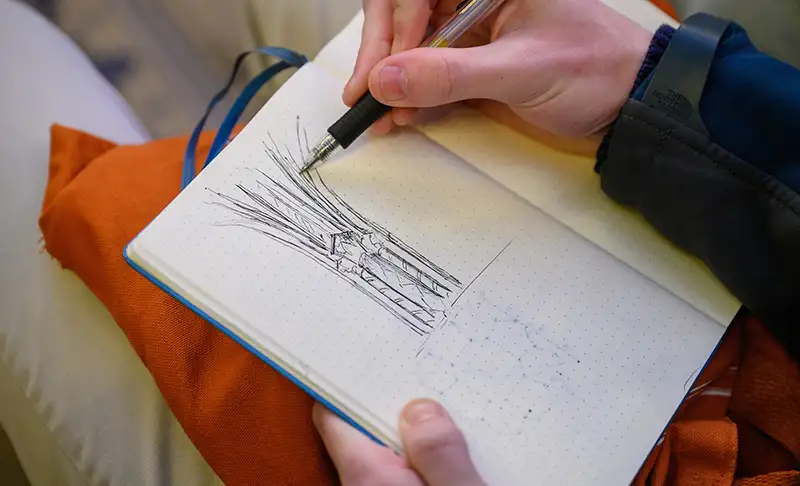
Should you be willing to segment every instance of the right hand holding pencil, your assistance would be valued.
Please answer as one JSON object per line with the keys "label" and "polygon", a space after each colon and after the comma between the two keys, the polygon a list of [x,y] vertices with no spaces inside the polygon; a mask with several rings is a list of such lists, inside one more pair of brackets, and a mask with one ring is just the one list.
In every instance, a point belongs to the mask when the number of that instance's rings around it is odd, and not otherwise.
{"label": "right hand holding pencil", "polygon": [[459,41],[456,48],[416,48],[424,39],[428,26],[436,27],[445,22],[455,10],[460,0],[364,0],[365,19],[361,44],[353,76],[343,92],[343,101],[350,106],[369,88],[378,101],[394,107],[393,112],[373,126],[373,133],[387,133],[393,126],[412,124],[419,108],[438,107],[466,100],[490,100],[523,122],[555,135],[571,137],[586,137],[602,133],[617,116],[629,93],[649,45],[651,33],[599,0],[509,0]]}

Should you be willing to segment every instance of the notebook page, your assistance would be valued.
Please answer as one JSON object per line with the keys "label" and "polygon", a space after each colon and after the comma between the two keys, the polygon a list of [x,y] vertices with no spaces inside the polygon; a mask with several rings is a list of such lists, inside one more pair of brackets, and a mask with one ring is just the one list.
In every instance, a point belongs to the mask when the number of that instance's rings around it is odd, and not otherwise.
{"label": "notebook page", "polygon": [[203,171],[129,247],[132,258],[206,312],[324,396],[393,447],[400,448],[395,426],[402,406],[415,397],[430,396],[443,402],[466,435],[476,466],[491,485],[529,485],[533,476],[543,484],[621,484],[630,480],[683,397],[687,380],[703,365],[723,331],[708,318],[412,129],[386,137],[363,139],[320,170],[310,186],[290,177],[306,149],[305,138],[314,141],[344,109],[338,97],[343,84],[311,63],[298,71],[207,169]]}
{"label": "notebook page", "polygon": [[667,240],[636,212],[619,205],[605,194],[600,187],[600,176],[592,170],[596,159],[567,154],[553,149],[488,118],[475,110],[464,108],[443,121],[417,127],[423,133],[550,215],[694,306],[726,328],[742,305],[703,263]]}
{"label": "notebook page", "polygon": [[[566,154],[550,148],[470,109],[465,108],[438,122],[417,127],[422,133],[476,167],[548,214],[560,221],[708,315],[722,326],[727,326],[741,305],[704,264],[673,245],[658,233],[636,213],[618,205],[601,191],[599,176],[593,171],[594,159]],[[360,42],[363,13],[359,13],[319,54],[314,62],[338,77],[346,80],[352,71]],[[678,24],[647,0],[603,0],[608,5],[654,32],[662,23]]]}

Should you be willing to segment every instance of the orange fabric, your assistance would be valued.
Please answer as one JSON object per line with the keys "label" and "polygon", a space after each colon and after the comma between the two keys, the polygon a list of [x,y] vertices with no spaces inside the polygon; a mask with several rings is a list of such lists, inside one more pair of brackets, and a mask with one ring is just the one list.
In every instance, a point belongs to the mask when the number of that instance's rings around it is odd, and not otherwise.
{"label": "orange fabric", "polygon": [[737,480],[734,484],[737,486],[797,486],[800,482],[800,474],[796,471],[785,471],[783,472],[779,472],[767,474],[761,476]]}
{"label": "orange fabric", "polygon": [[696,485],[774,486],[779,485],[800,485],[800,442],[800,365],[794,362],[757,320],[740,316],[734,321],[714,356],[696,381],[658,445],[653,450],[634,481],[636,486]]}
{"label": "orange fabric", "polygon": [[[75,130],[54,125],[51,131],[52,140],[50,174],[40,219],[46,249],[66,269],[74,271],[108,308],[151,374],[188,436],[221,479],[228,485],[335,485],[336,477],[311,422],[311,398],[277,372],[136,273],[122,258],[123,247],[179,193],[182,158],[188,137],[179,137],[136,146],[119,146]],[[199,161],[205,158],[214,135],[208,132],[201,137],[197,152]]]}
{"label": "orange fabric", "polygon": [[[659,444],[653,448],[633,482],[634,486],[699,485],[768,486],[800,486],[800,369],[800,364],[794,362],[755,319],[738,318],[731,326],[714,356],[677,412]],[[680,19],[670,0],[649,0],[676,21]]]}
{"label": "orange fabric", "polygon": [[671,432],[672,450],[670,456],[670,468],[668,475],[670,482],[674,484],[700,484],[702,479],[713,479],[712,483],[701,482],[704,484],[724,485],[733,482],[737,456],[737,442],[736,427],[730,420],[722,419],[715,421],[703,421],[703,420],[679,422],[673,426]]}
{"label": "orange fabric", "polygon": [[679,20],[677,13],[670,0],[650,0],[651,3],[676,20]]}
{"label": "orange fabric", "polygon": [[[178,137],[136,146],[121,146],[56,124],[51,131],[50,174],[39,221],[47,251],[66,269],[76,273],[109,310],[152,376],[186,433],[226,485],[331,485],[339,482],[310,420],[311,398],[264,363],[135,272],[122,258],[123,247],[179,193],[183,152],[189,137]],[[800,485],[800,454],[800,374],[797,367],[754,320],[732,326],[711,363],[706,367],[660,442],[647,458],[633,484],[657,486],[679,484],[753,486]],[[203,133],[197,148],[198,166],[208,153],[214,133]],[[678,18],[668,1],[650,0],[674,17]]]}
{"label": "orange fabric", "polygon": [[[311,398],[257,358],[136,273],[122,260],[123,247],[178,194],[185,136],[134,146],[119,146],[72,129],[53,126],[50,174],[40,219],[46,249],[66,269],[74,271],[106,305],[153,376],[170,407],[200,452],[226,484],[315,485],[336,484],[336,477],[310,420]],[[653,450],[633,482],[637,485],[671,485],[696,484],[769,486],[800,483],[800,446],[800,369],[755,319],[738,318],[731,326],[716,353],[696,381],[660,443]],[[214,134],[204,133],[198,147],[198,161],[206,156]]]}

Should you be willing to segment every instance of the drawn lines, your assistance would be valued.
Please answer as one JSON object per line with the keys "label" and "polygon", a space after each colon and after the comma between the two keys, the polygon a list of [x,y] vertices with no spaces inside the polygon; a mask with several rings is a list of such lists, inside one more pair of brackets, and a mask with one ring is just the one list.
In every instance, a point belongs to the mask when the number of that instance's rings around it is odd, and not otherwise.
{"label": "drawn lines", "polygon": [[456,298],[453,304],[454,306],[460,298],[478,278],[480,278],[487,269],[504,253],[513,242],[512,239],[478,274],[463,290]]}
{"label": "drawn lines", "polygon": [[281,149],[269,133],[270,144],[264,143],[265,160],[277,169],[278,176],[268,175],[276,171],[251,168],[255,177],[251,184],[235,183],[235,195],[206,188],[213,196],[210,203],[225,209],[238,218],[217,225],[246,228],[271,239],[302,254],[333,273],[384,307],[417,334],[427,336],[445,319],[452,294],[463,286],[458,279],[382,226],[361,214],[328,186],[316,170],[299,175],[300,163],[310,151],[307,136],[296,119],[297,158],[286,145]]}

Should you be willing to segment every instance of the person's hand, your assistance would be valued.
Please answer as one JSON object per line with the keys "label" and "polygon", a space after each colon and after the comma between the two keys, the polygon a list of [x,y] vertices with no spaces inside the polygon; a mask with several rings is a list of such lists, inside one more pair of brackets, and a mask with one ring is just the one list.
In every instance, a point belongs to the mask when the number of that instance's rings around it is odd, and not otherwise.
{"label": "person's hand", "polygon": [[472,464],[464,437],[442,406],[430,399],[414,400],[404,408],[400,421],[399,428],[406,458],[398,456],[390,449],[377,444],[342,420],[319,403],[315,404],[313,411],[314,423],[337,470],[342,486],[486,486]]}
{"label": "person's hand", "polygon": [[[599,0],[508,0],[481,24],[470,31],[457,45],[468,47],[435,49],[415,48],[423,41],[428,25],[438,26],[449,18],[461,0],[363,0],[365,18],[360,49],[353,75],[343,94],[343,101],[350,106],[369,88],[378,101],[397,108],[373,126],[373,132],[386,133],[395,125],[406,125],[413,122],[418,108],[435,107],[466,100],[489,100],[501,104],[517,118],[553,134],[568,137],[584,137],[601,133],[616,117],[629,94],[653,34]],[[493,105],[494,115],[504,115]]]}

